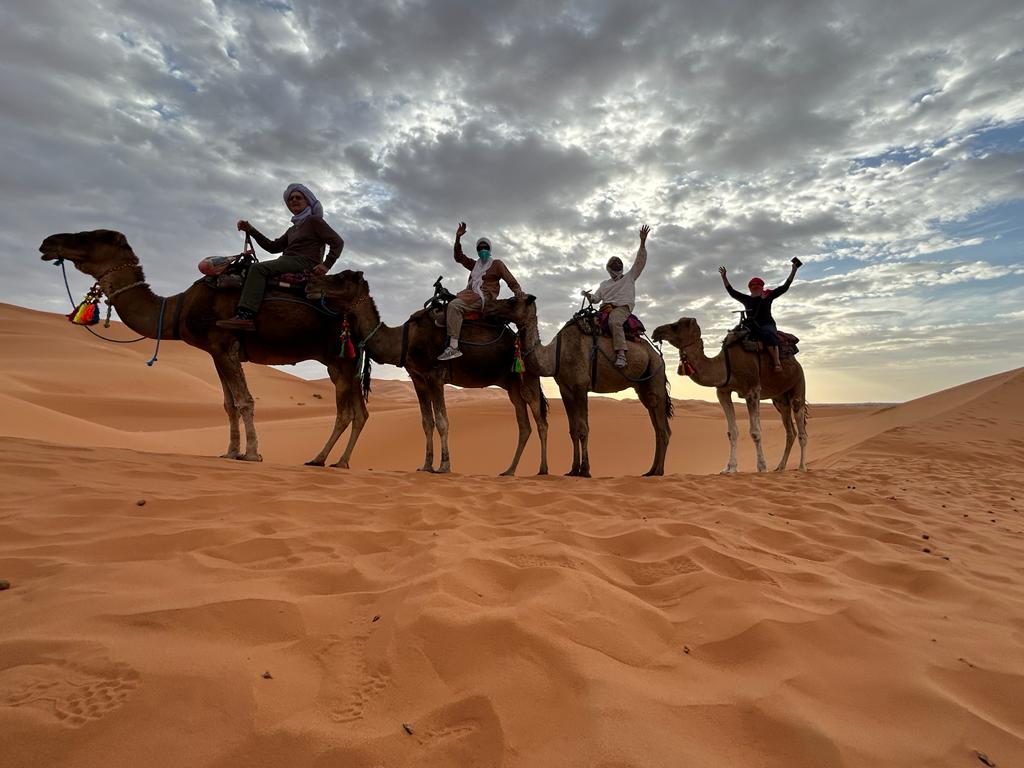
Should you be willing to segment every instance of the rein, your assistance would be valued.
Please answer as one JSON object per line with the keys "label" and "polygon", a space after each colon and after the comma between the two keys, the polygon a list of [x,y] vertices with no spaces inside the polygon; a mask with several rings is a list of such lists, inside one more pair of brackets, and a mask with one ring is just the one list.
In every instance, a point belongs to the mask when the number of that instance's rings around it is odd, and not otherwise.
{"label": "rein", "polygon": [[[711,385],[718,389],[725,387],[730,383],[732,370],[731,361],[729,350],[730,346],[728,346],[723,343],[722,350],[725,360],[726,373],[724,382],[718,385]],[[680,349],[681,364],[689,365],[696,373],[696,369],[689,360],[684,347]]]}
{"label": "rein", "polygon": [[[94,331],[88,326],[82,326],[92,335],[102,340],[112,343],[125,344],[136,343],[145,339],[149,338],[141,334],[138,338],[129,340],[119,340],[106,337]],[[55,261],[55,266],[60,266],[66,291],[73,310],[76,306],[73,297],[71,293],[63,257]],[[134,265],[125,264],[105,272],[101,277],[105,277],[112,272]],[[116,291],[115,295],[129,288],[135,287],[139,285],[145,285],[144,280]],[[110,302],[111,296],[107,300],[108,308],[107,319],[109,323],[111,303]],[[97,285],[100,279],[97,278]]]}

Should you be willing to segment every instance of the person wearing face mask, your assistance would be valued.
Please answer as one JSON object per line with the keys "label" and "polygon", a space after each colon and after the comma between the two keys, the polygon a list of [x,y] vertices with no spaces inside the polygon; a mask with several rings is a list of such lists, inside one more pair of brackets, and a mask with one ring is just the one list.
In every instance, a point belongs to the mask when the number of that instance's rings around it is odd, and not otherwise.
{"label": "person wearing face mask", "polygon": [[781,371],[781,363],[779,355],[779,339],[776,324],[771,312],[772,302],[788,290],[802,262],[797,258],[793,258],[791,272],[782,286],[774,289],[766,289],[763,278],[755,277],[748,282],[749,295],[743,294],[733,288],[728,280],[726,267],[720,266],[719,271],[726,289],[730,296],[743,304],[747,313],[747,319],[764,345],[768,347],[775,373]]}
{"label": "person wearing face mask", "polygon": [[493,258],[491,254],[491,243],[487,237],[480,237],[476,243],[477,259],[471,259],[464,254],[461,244],[461,238],[468,230],[466,222],[460,222],[455,235],[454,248],[455,261],[470,271],[467,287],[463,290],[448,304],[446,317],[450,345],[439,355],[438,360],[445,361],[461,357],[459,342],[465,311],[483,311],[487,303],[497,300],[500,289],[500,281],[503,280],[518,300],[526,296],[516,280],[502,261]]}
{"label": "person wearing face mask", "polygon": [[[285,204],[291,214],[292,226],[276,240],[269,240],[246,220],[238,220],[237,230],[247,232],[266,252],[282,254],[279,258],[252,264],[248,270],[235,316],[230,319],[217,321],[217,327],[241,331],[255,331],[254,319],[262,303],[267,280],[270,276],[308,271],[318,275],[326,274],[337,260],[344,246],[344,240],[324,221],[322,205],[309,188],[301,184],[294,183],[287,186],[283,196]],[[325,260],[324,253],[325,245],[328,249]]]}
{"label": "person wearing face mask", "polygon": [[603,281],[595,292],[586,290],[581,293],[593,304],[602,304],[602,311],[608,311],[608,322],[612,335],[614,349],[616,354],[614,365],[618,368],[624,368],[627,363],[627,346],[624,325],[632,312],[635,302],[635,283],[646,265],[647,255],[645,244],[650,230],[650,226],[644,225],[639,230],[640,243],[635,260],[629,271],[625,273],[622,260],[618,257],[613,257],[608,261],[606,268],[610,276],[608,280]]}

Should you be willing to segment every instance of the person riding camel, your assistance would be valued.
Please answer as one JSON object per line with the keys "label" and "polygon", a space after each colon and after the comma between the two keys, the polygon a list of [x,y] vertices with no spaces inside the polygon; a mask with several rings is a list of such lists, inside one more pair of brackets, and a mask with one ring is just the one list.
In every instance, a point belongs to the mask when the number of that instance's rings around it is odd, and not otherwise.
{"label": "person riding camel", "polygon": [[627,346],[624,325],[632,313],[635,302],[635,284],[647,262],[645,243],[650,230],[650,226],[644,225],[639,230],[640,243],[635,260],[629,271],[625,273],[622,260],[618,257],[612,257],[607,263],[606,268],[610,276],[607,280],[603,281],[595,293],[585,289],[582,293],[592,304],[602,303],[602,311],[608,311],[608,324],[612,333],[613,345],[616,354],[614,365],[618,368],[625,368],[627,364]]}
{"label": "person riding camel", "polygon": [[459,341],[465,312],[470,311],[483,311],[485,303],[497,300],[500,289],[500,280],[504,280],[517,299],[525,298],[525,294],[516,280],[502,261],[492,257],[490,240],[483,236],[476,241],[477,260],[471,259],[464,254],[461,244],[461,238],[467,231],[466,222],[459,222],[454,243],[454,260],[471,272],[466,287],[448,304],[446,317],[450,345],[439,355],[438,360],[445,361],[460,357]]}
{"label": "person riding camel", "polygon": [[[237,230],[246,232],[268,253],[283,253],[278,259],[254,263],[249,267],[235,315],[232,319],[216,321],[218,327],[241,331],[255,331],[254,319],[262,303],[267,280],[270,276],[308,271],[318,275],[326,274],[337,260],[344,246],[344,240],[324,221],[322,205],[309,188],[301,184],[288,184],[283,196],[285,204],[292,214],[292,225],[281,237],[271,241],[245,220],[237,221]],[[329,247],[325,260],[323,255],[325,246]]]}
{"label": "person riding camel", "polygon": [[719,271],[728,294],[744,305],[749,323],[762,342],[768,347],[775,371],[781,371],[781,363],[779,355],[779,341],[776,324],[771,313],[772,302],[788,290],[802,262],[794,256],[790,273],[783,285],[774,289],[766,289],[764,281],[761,277],[752,277],[748,284],[750,295],[743,294],[733,288],[728,280],[726,267],[720,266]]}

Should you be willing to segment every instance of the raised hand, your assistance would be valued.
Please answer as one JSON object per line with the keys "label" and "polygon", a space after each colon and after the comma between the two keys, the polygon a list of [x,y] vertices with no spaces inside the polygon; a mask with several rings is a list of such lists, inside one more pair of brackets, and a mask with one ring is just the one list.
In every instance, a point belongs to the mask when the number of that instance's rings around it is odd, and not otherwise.
{"label": "raised hand", "polygon": [[459,223],[456,233],[456,239],[458,239],[465,235],[468,229],[466,222],[463,221]]}
{"label": "raised hand", "polygon": [[239,231],[248,232],[251,230],[251,224],[246,220],[238,220],[236,226]]}
{"label": "raised hand", "polygon": [[650,228],[648,225],[644,225],[639,229],[639,234],[641,245],[645,244],[647,237],[650,232]]}
{"label": "raised hand", "polygon": [[727,275],[727,271],[725,267],[724,266],[720,266],[718,271],[722,278],[726,279]]}

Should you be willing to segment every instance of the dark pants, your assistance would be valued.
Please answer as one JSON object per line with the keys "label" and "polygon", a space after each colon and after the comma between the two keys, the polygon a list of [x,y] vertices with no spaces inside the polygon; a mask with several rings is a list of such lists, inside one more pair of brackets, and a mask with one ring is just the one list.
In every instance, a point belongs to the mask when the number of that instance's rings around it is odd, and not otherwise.
{"label": "dark pants", "polygon": [[238,306],[239,308],[248,310],[254,314],[258,312],[264,296],[267,280],[270,276],[309,270],[316,265],[311,265],[307,259],[301,259],[289,256],[284,256],[277,259],[255,263],[249,268],[242,290]]}
{"label": "dark pants", "polygon": [[779,347],[779,338],[777,334],[777,326],[769,324],[756,325],[756,334],[767,347]]}

